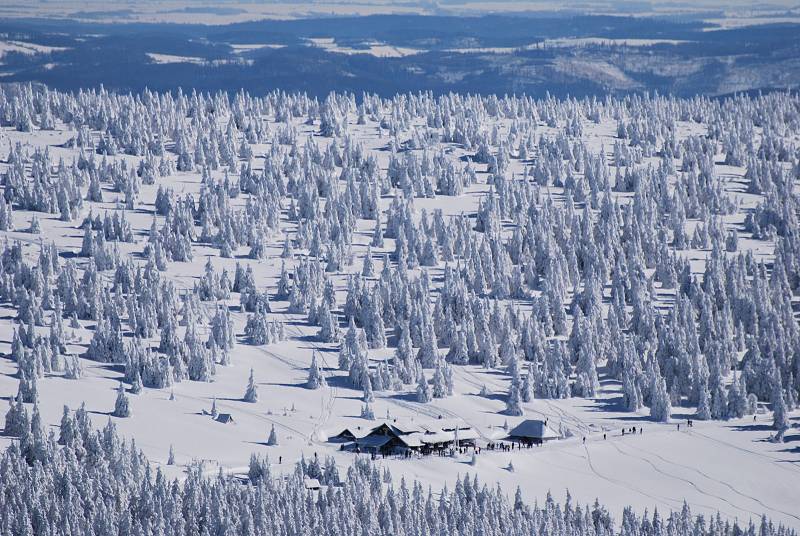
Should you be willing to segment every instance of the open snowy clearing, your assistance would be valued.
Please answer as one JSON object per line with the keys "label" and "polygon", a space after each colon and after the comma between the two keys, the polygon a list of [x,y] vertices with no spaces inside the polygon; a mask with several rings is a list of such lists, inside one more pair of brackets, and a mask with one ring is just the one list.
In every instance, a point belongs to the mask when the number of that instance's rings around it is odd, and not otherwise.
{"label": "open snowy clearing", "polygon": [[345,54],[366,54],[378,57],[392,58],[395,57],[403,57],[420,53],[425,51],[412,48],[393,46],[384,43],[373,41],[362,43],[363,47],[355,48],[344,46],[337,44],[333,38],[309,38],[308,41],[314,45],[330,52]]}
{"label": "open snowy clearing", "polygon": [[161,64],[184,63],[202,64],[206,62],[201,58],[195,57],[174,55],[155,53],[147,53],[148,57],[155,63]]}
{"label": "open snowy clearing", "polygon": [[38,54],[66,50],[66,47],[56,47],[21,41],[11,40],[0,40],[0,59],[6,54],[12,52],[27,54]]}

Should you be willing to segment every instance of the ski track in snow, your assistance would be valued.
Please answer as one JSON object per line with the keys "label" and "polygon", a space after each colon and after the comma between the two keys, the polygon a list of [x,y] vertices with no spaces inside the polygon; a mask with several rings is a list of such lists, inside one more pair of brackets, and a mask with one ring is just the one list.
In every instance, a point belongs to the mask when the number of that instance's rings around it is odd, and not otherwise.
{"label": "ski track in snow", "polygon": [[[800,517],[796,514],[772,507],[765,503],[757,497],[744,493],[727,482],[723,480],[713,477],[696,467],[685,465],[666,458],[656,453],[629,443],[625,443],[627,447],[640,451],[659,459],[665,463],[673,465],[696,473],[708,480],[723,486],[738,495],[759,504],[762,508],[791,517],[800,521]],[[692,481],[686,479],[686,482],[690,482],[698,491],[727,502],[723,497],[719,497],[703,491]],[[657,471],[661,473],[666,474],[650,461],[641,456],[636,456],[637,458],[647,462]],[[615,448],[625,455],[630,455],[630,453],[626,453],[621,450],[618,442],[614,442]],[[757,516],[764,512],[755,512],[748,510],[751,513]]]}
{"label": "ski track in snow", "polygon": [[[692,435],[696,435],[708,441],[714,442],[739,451],[766,459],[774,463],[780,462],[780,460],[767,454],[735,445],[729,442],[709,436],[700,432],[693,430],[686,432]],[[788,465],[788,466],[796,471],[800,472],[800,467],[793,462]]]}
{"label": "ski track in snow", "polygon": [[[691,480],[671,474],[659,468],[650,460],[643,456],[635,455],[625,451],[619,446],[617,441],[612,441],[611,444],[618,452],[624,456],[631,456],[646,463],[656,472],[668,478],[683,482],[693,488],[702,495],[717,499],[734,508],[733,512],[741,511],[745,511],[757,517],[762,513],[734,504],[729,500],[724,497],[703,489],[695,482]],[[701,505],[686,499],[692,506],[701,506],[708,509],[714,509],[709,505]],[[729,511],[726,515],[732,515]]]}
{"label": "ski track in snow", "polygon": [[[312,341],[311,346],[322,363],[321,371],[326,379],[326,384],[324,388],[328,393],[328,398],[326,403],[325,398],[321,398],[321,410],[320,415],[311,434],[313,438],[318,438],[319,432],[328,422],[332,415],[336,400],[338,399],[338,387],[331,385],[329,378],[333,376],[332,369],[327,361],[325,348],[319,345],[316,341]],[[287,329],[292,331],[298,338],[304,336],[301,330],[295,326],[287,326]]]}
{"label": "ski track in snow", "polygon": [[671,510],[679,508],[683,502],[679,500],[672,498],[654,495],[638,487],[617,479],[604,475],[597,470],[592,461],[588,447],[584,444],[584,449],[586,454],[585,459],[591,471],[599,478],[616,485],[629,491],[635,492],[661,504]]}

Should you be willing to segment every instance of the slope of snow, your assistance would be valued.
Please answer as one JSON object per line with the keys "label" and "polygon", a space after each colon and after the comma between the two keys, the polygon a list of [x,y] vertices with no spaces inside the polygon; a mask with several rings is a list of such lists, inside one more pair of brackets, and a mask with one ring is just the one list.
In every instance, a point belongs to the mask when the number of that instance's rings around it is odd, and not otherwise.
{"label": "slope of snow", "polygon": [[[536,400],[524,404],[527,418],[543,418],[574,436],[538,448],[480,454],[473,469],[466,458],[384,459],[395,475],[408,475],[436,487],[453,484],[457,476],[475,470],[485,483],[499,483],[510,492],[519,485],[528,500],[543,500],[547,490],[560,496],[566,488],[578,502],[589,503],[599,496],[619,516],[624,505],[678,510],[685,499],[696,513],[720,513],[727,518],[755,518],[764,513],[777,520],[800,528],[795,494],[800,487],[800,454],[791,441],[800,440],[798,432],[789,432],[787,444],[768,443],[770,414],[724,422],[696,422],[692,428],[677,425],[693,415],[694,408],[674,408],[674,423],[654,424],[645,415],[621,410],[619,382],[602,374],[602,391],[596,399]],[[271,346],[250,346],[241,341],[246,315],[235,310],[231,312],[239,342],[232,352],[232,366],[219,367],[212,383],[183,381],[166,390],[147,389],[137,396],[130,395],[132,418],[115,420],[121,433],[134,439],[151,459],[165,463],[171,444],[181,466],[197,459],[212,460],[230,472],[243,471],[251,452],[266,454],[288,472],[301,456],[332,455],[344,467],[353,457],[324,440],[347,426],[371,426],[360,417],[361,391],[350,388],[346,373],[336,370],[337,345],[316,342],[317,328],[308,325],[304,316],[287,313],[287,302],[273,301],[273,315],[286,321],[289,339]],[[455,395],[429,404],[416,403],[412,385],[405,393],[375,393],[374,411],[377,418],[433,419],[458,416],[478,430],[484,443],[504,436],[504,426],[513,427],[521,418],[502,415],[509,380],[505,373],[470,365],[455,367]],[[85,402],[97,426],[109,420],[121,374],[120,367],[83,360],[84,378],[74,382],[53,374],[38,383],[43,422],[56,431],[64,404],[74,409]],[[233,271],[237,263],[253,265],[258,288],[274,289],[280,272],[283,234],[269,237],[269,257],[261,262],[247,259],[242,249],[230,259],[220,258],[218,249],[195,243],[193,263],[171,263],[165,274],[181,288],[190,289],[201,277],[207,257],[212,257],[215,269]],[[76,157],[77,150],[60,146],[74,134],[60,125],[61,130],[20,133],[5,127],[0,138],[0,147],[19,142],[32,147],[47,147],[55,161]],[[154,216],[153,207],[157,186],[143,186],[137,210],[127,212],[137,242],[118,246],[121,253],[133,256],[141,251]],[[79,220],[63,223],[56,214],[40,214],[43,240],[54,241],[63,255],[80,250],[83,235]],[[489,189],[484,179],[457,198],[442,196],[414,201],[416,210],[442,208],[448,216],[474,212]],[[374,121],[358,126],[351,117],[351,134],[376,157],[383,171],[388,166],[387,137],[381,137]],[[594,151],[614,146],[615,124],[608,119],[598,125],[585,123],[585,141]],[[346,271],[358,272],[372,234],[372,222],[359,221],[353,247],[356,260]],[[200,192],[200,173],[177,172],[163,182],[180,194]],[[5,358],[0,359],[0,396],[12,397],[17,391],[16,364]],[[728,193],[740,196],[744,207],[753,207],[760,198],[737,191],[744,169],[718,165],[718,172],[729,174]],[[7,303],[0,311],[0,351],[8,354],[16,313]],[[329,387],[312,391],[304,387],[314,351],[325,370]],[[107,191],[103,203],[86,203],[83,215],[118,210],[124,195]],[[38,255],[39,237],[19,230],[2,233],[11,241],[20,240],[27,256]],[[83,352],[92,335],[93,323],[84,321],[74,332],[70,351]],[[317,127],[293,118],[301,147],[308,136],[325,145],[331,140],[319,137]],[[251,368],[261,396],[256,404],[241,401]],[[740,245],[767,259],[772,258],[772,244],[742,239]],[[234,415],[235,424],[214,423],[206,414],[215,398],[218,410]],[[693,272],[702,273],[707,252],[688,250]],[[705,133],[706,126],[682,121],[679,126],[680,136]],[[18,209],[14,214],[16,229],[26,229],[34,213]],[[335,273],[330,275],[342,303],[348,273]],[[467,153],[456,144],[447,144],[448,158],[459,159]],[[194,58],[151,54],[159,62],[190,61]],[[265,441],[272,425],[278,433],[279,446],[268,447]],[[263,167],[263,147],[255,146],[254,168]],[[392,348],[370,352],[373,361],[391,356]],[[743,214],[725,218],[729,229],[741,225]],[[444,264],[430,270],[433,281],[442,276]],[[202,319],[197,331],[206,337],[209,318]],[[377,254],[394,250],[394,241],[388,239],[382,251],[372,250]],[[635,426],[644,433],[622,435],[622,429]],[[524,166],[514,159],[510,171],[521,174]],[[204,302],[208,317],[214,312],[214,303]],[[511,122],[503,121],[498,128],[507,133]],[[138,157],[116,156],[136,165]],[[556,131],[541,124],[540,131],[554,135]],[[491,396],[479,395],[485,385]],[[244,198],[230,202],[243,207]],[[392,200],[381,199],[384,210]],[[0,446],[12,440],[2,436]],[[226,305],[239,305],[233,297]],[[270,116],[270,128],[278,128]],[[512,460],[514,471],[506,470]]]}

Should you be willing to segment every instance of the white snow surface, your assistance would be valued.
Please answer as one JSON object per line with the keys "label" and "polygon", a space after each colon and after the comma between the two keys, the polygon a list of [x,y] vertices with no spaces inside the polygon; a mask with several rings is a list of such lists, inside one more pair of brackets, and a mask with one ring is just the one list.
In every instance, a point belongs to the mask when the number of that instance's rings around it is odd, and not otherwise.
{"label": "white snow surface", "polygon": [[[375,392],[375,417],[423,420],[457,416],[478,430],[485,442],[503,436],[502,425],[512,427],[525,418],[547,418],[551,426],[568,428],[574,436],[531,449],[481,453],[474,468],[466,458],[383,459],[396,477],[414,478],[437,489],[454,483],[458,475],[475,472],[483,482],[500,484],[510,495],[519,485],[526,499],[543,501],[548,490],[561,498],[567,488],[577,502],[590,503],[597,497],[620,519],[622,507],[679,509],[685,500],[695,513],[708,513],[741,520],[766,514],[776,521],[800,528],[797,492],[800,487],[800,450],[790,441],[781,445],[769,442],[771,414],[725,422],[696,422],[692,428],[676,426],[694,413],[693,408],[673,408],[673,423],[660,424],[650,421],[645,412],[630,414],[619,409],[620,383],[601,374],[602,389],[597,399],[536,400],[524,404],[525,417],[508,417],[502,414],[509,377],[504,373],[472,366],[455,366],[455,395],[426,404],[415,403],[412,384],[407,393]],[[251,453],[268,454],[277,471],[290,471],[300,456],[334,456],[340,467],[347,467],[353,455],[324,440],[347,426],[372,425],[359,417],[362,391],[349,388],[346,373],[336,370],[337,345],[315,342],[316,327],[309,326],[304,316],[286,313],[287,302],[273,301],[273,313],[287,322],[288,340],[269,346],[252,346],[239,342],[232,351],[232,366],[219,367],[212,383],[184,381],[173,386],[175,400],[170,400],[170,390],[146,389],[130,398],[132,417],[123,420],[110,417],[121,375],[120,368],[83,359],[84,377],[74,382],[55,374],[38,382],[42,420],[57,432],[64,404],[75,410],[84,401],[97,427],[113,418],[118,428],[169,474],[180,477],[181,467],[195,460],[209,460],[232,473],[245,471]],[[216,269],[233,273],[236,262],[253,265],[258,288],[274,289],[280,270],[283,233],[269,238],[270,256],[262,261],[241,258],[224,260],[216,249],[195,243],[193,263],[171,263],[165,275],[187,290],[198,280],[209,255]],[[78,150],[59,146],[75,134],[60,124],[56,130],[22,133],[5,127],[0,134],[0,147],[19,142],[30,147],[47,147],[53,160],[72,161]],[[16,312],[6,304],[0,312],[0,397],[11,397],[17,393],[16,364],[7,358]],[[37,213],[45,241],[54,241],[63,254],[79,250],[83,234],[78,222],[61,222],[56,214]],[[138,242],[118,245],[123,254],[140,253],[150,227],[156,187],[143,185],[138,210],[126,212]],[[442,208],[447,215],[473,212],[489,186],[479,183],[457,198],[445,196],[414,200],[415,209]],[[352,117],[350,132],[387,167],[386,135],[379,136],[375,122],[357,126]],[[593,150],[613,147],[616,125],[607,120],[597,126],[585,121],[585,139]],[[354,242],[355,262],[345,270],[358,272],[372,233],[372,222],[360,220]],[[160,180],[180,193],[199,191],[200,174],[179,172]],[[304,387],[314,350],[325,371],[328,387],[310,391]],[[730,173],[729,191],[751,207],[758,198],[738,192],[744,169],[718,165],[718,172]],[[38,254],[39,237],[20,231],[2,232],[10,240],[20,240],[31,259]],[[104,203],[84,203],[84,214],[118,210],[117,194],[106,190]],[[91,337],[92,322],[83,321],[69,350],[82,354]],[[302,142],[310,135],[325,146],[331,139],[318,137],[318,128],[297,117],[293,121]],[[241,401],[251,367],[260,392],[257,404]],[[767,260],[772,254],[772,244],[742,238],[739,243]],[[217,410],[234,415],[235,424],[216,423],[204,414],[216,396]],[[688,250],[694,272],[702,272],[707,252]],[[15,228],[26,229],[33,213],[15,209]],[[705,133],[705,125],[679,123],[681,135]],[[341,302],[347,285],[346,273],[332,274]],[[236,334],[241,336],[246,315],[232,312]],[[278,433],[279,446],[265,446],[272,425]],[[178,466],[166,466],[170,445],[174,446]],[[394,349],[371,351],[371,359],[387,358]],[[447,143],[450,158],[462,157],[464,150]],[[254,168],[263,165],[262,148],[255,146]],[[622,428],[643,427],[643,433],[621,435]],[[188,59],[153,55],[155,61],[183,61]],[[742,213],[726,219],[727,226],[742,222]],[[478,396],[483,385],[498,397]],[[207,335],[207,321],[197,327],[202,337]],[[512,160],[512,171],[522,172],[520,162]],[[442,265],[430,271],[434,280],[442,271]],[[138,157],[116,156],[136,165]],[[394,250],[393,240],[387,239],[384,251]],[[800,433],[790,433],[788,440],[800,440]],[[12,440],[0,436],[0,448]],[[513,460],[514,472],[505,470]]]}

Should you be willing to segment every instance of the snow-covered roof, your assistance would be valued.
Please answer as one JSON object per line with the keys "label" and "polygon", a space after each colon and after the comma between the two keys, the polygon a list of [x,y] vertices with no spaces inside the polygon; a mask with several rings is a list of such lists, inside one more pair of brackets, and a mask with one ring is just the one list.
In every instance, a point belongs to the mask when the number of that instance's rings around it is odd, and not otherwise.
{"label": "snow-covered roof", "polygon": [[407,434],[416,432],[420,432],[425,431],[421,424],[415,422],[402,420],[399,419],[395,419],[391,421],[386,421],[385,425],[386,424],[401,434]]}
{"label": "snow-covered roof", "polygon": [[332,439],[342,437],[349,433],[353,438],[358,439],[366,436],[374,430],[374,428],[363,428],[355,426],[351,426],[343,429],[342,431],[335,435],[329,438]]}
{"label": "snow-covered roof", "polygon": [[509,436],[514,437],[519,437],[541,439],[555,439],[559,437],[559,435],[548,427],[546,425],[544,421],[536,419],[526,419],[521,422],[509,432]]}
{"label": "snow-covered roof", "polygon": [[321,488],[321,484],[319,480],[315,478],[305,478],[304,481],[304,485],[306,489],[313,490],[317,490]]}
{"label": "snow-covered roof", "polygon": [[367,436],[356,440],[357,445],[361,447],[368,448],[379,448],[389,442],[392,438],[388,436]]}
{"label": "snow-covered roof", "polygon": [[414,448],[421,447],[423,443],[422,441],[422,437],[424,434],[417,432],[409,434],[407,434],[399,437],[398,439],[409,448]]}
{"label": "snow-covered roof", "polygon": [[470,428],[463,429],[459,428],[458,437],[459,441],[465,440],[469,440],[478,439],[480,436],[478,432],[474,428],[468,427]]}
{"label": "snow-covered roof", "polygon": [[454,441],[454,434],[451,432],[447,432],[441,431],[439,432],[422,434],[421,438],[422,442],[426,444],[432,444],[445,443]]}
{"label": "snow-covered roof", "polygon": [[458,426],[459,432],[473,428],[461,419],[457,418],[449,418],[447,419],[438,419],[422,423],[421,425],[427,432],[448,431],[454,431]]}

